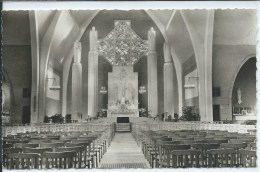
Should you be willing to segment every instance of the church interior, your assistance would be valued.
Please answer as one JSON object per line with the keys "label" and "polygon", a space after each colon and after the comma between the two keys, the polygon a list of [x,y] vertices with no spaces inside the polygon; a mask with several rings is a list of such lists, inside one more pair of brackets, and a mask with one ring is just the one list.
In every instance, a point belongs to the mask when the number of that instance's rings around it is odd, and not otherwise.
{"label": "church interior", "polygon": [[91,168],[111,169],[120,168],[189,168],[256,167],[256,122],[257,118],[256,97],[256,59],[257,11],[252,9],[216,10],[76,10],[2,11],[2,103],[3,169],[29,169],[74,168],[78,169]]}

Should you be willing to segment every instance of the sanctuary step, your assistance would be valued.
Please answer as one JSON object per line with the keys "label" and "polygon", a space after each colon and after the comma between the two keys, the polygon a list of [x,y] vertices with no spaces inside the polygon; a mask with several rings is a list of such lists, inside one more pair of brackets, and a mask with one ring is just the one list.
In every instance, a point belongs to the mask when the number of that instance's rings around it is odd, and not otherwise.
{"label": "sanctuary step", "polygon": [[116,123],[116,132],[130,132],[131,130],[131,124],[129,123]]}

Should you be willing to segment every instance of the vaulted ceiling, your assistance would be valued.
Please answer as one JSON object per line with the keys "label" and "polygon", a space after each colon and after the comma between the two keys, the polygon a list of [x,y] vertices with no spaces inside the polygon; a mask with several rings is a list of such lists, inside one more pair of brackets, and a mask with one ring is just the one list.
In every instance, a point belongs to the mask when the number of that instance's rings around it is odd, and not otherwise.
{"label": "vaulted ceiling", "polygon": [[[94,10],[62,11],[35,11],[38,34],[40,43],[40,50],[49,47],[49,63],[55,68],[60,71],[62,70],[62,64],[64,60],[72,50],[74,41],[82,36],[89,24],[98,13],[100,11]],[[147,13],[155,23],[160,30],[166,41],[168,41],[175,50],[178,57],[181,63],[185,62],[194,52],[186,22],[193,27],[201,39],[203,39],[205,35],[205,16],[206,10],[179,10],[148,10]],[[256,24],[256,10],[245,10],[215,10],[214,19],[214,30],[213,45],[256,45],[256,33],[257,29]],[[20,20],[15,20],[15,16],[10,13],[8,17],[14,22],[5,23],[3,42],[5,44],[28,44],[30,40],[30,35],[19,33],[10,33],[11,29],[7,29],[18,25],[19,22],[29,28],[28,18],[25,17]],[[45,40],[47,36],[51,37],[51,45],[45,45]],[[183,15],[185,15],[186,19],[184,23]],[[135,20],[140,20],[137,16]]]}

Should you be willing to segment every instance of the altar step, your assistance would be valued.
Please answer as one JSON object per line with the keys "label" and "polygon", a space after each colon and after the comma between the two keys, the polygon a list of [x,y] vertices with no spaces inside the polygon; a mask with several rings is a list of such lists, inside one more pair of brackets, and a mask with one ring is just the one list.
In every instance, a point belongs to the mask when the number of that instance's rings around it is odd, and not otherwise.
{"label": "altar step", "polygon": [[116,132],[130,132],[131,130],[131,124],[129,123],[116,123]]}

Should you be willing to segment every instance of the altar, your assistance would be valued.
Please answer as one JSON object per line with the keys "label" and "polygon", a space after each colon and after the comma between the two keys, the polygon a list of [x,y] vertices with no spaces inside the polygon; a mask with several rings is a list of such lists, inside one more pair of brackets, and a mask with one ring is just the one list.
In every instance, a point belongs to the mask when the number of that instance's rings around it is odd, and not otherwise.
{"label": "altar", "polygon": [[139,116],[138,113],[134,112],[111,112],[109,117],[138,117]]}

